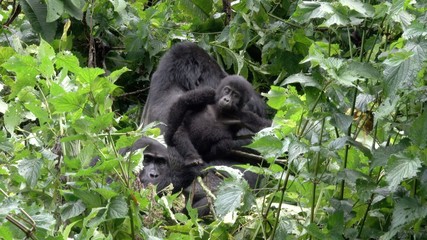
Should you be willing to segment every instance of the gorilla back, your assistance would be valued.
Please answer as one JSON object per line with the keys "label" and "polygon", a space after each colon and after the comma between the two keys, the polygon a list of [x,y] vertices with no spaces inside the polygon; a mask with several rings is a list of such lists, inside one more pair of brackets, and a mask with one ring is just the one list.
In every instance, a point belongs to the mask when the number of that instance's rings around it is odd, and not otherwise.
{"label": "gorilla back", "polygon": [[[161,59],[157,68],[152,77],[150,84],[150,88],[146,104],[145,104],[142,117],[143,124],[145,125],[154,121],[166,122],[173,103],[184,93],[202,86],[209,86],[214,88],[219,84],[221,79],[227,75],[213,58],[204,50],[194,43],[188,42],[182,42],[174,45]],[[165,126],[160,126],[161,130],[165,131]]]}

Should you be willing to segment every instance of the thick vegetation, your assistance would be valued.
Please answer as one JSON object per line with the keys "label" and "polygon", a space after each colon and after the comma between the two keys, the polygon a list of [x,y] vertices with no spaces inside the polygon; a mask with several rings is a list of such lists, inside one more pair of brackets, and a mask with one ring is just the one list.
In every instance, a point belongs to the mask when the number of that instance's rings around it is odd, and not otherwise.
{"label": "thick vegetation", "polygon": [[[183,0],[134,0],[71,0],[8,0],[1,1],[0,18],[0,235],[2,239],[162,239],[392,239],[427,239],[427,78],[425,74],[427,54],[427,4],[422,1],[397,0],[371,1],[296,1],[252,0],[231,1]],[[272,110],[273,126],[260,132],[251,146],[262,154],[269,167],[252,167],[248,170],[264,174],[268,184],[259,192],[252,192],[239,173],[226,168],[232,177],[225,180],[213,201],[214,215],[209,221],[201,221],[188,205],[188,216],[178,211],[186,206],[179,194],[157,197],[153,188],[141,188],[133,172],[140,164],[140,154],[120,156],[116,150],[130,145],[142,135],[158,136],[159,131],[150,127],[138,129],[140,110],[144,104],[150,74],[154,71],[160,56],[174,43],[185,39],[197,42],[213,55],[227,72],[244,76],[265,96]],[[98,155],[103,159],[102,163],[89,168],[90,159]]]}

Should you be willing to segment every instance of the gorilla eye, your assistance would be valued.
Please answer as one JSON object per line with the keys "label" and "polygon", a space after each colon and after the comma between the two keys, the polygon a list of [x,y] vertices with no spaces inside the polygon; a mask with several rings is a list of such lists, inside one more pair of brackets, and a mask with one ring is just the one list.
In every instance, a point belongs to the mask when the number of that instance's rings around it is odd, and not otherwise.
{"label": "gorilla eye", "polygon": [[230,92],[230,88],[226,87],[224,87],[223,91],[225,94],[229,94]]}
{"label": "gorilla eye", "polygon": [[240,96],[241,95],[235,92],[233,92],[232,96],[235,98],[239,98]]}

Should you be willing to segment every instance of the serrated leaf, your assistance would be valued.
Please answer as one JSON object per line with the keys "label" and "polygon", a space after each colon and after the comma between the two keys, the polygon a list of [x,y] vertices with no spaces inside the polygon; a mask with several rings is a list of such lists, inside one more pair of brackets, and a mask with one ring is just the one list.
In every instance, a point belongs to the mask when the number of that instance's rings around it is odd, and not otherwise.
{"label": "serrated leaf", "polygon": [[54,107],[55,109],[55,113],[67,113],[76,111],[83,108],[83,105],[86,100],[84,96],[76,92],[69,92],[54,98],[49,101]]}
{"label": "serrated leaf", "polygon": [[32,188],[37,184],[38,178],[40,175],[40,171],[43,161],[40,159],[23,159],[18,162],[18,170],[19,174],[25,178],[27,185],[31,188]]}
{"label": "serrated leaf", "polygon": [[107,77],[110,82],[113,83],[118,80],[119,77],[124,73],[129,71],[131,70],[126,67],[121,67],[123,68],[114,71]]}
{"label": "serrated leaf", "polygon": [[402,37],[408,40],[410,39],[422,37],[426,37],[427,35],[427,30],[425,24],[421,23],[417,21],[415,21],[403,32]]}
{"label": "serrated leaf", "polygon": [[385,169],[386,171],[386,179],[389,184],[389,189],[393,191],[397,189],[398,186],[403,180],[415,177],[417,173],[421,167],[421,160],[416,157],[410,157],[405,155],[405,153],[400,153],[391,157],[389,162]]}
{"label": "serrated leaf", "polygon": [[387,163],[391,155],[398,153],[410,146],[410,143],[407,138],[405,142],[405,139],[395,145],[383,147],[379,147],[378,149],[373,150],[373,157],[372,161],[371,168],[372,169],[379,166],[385,166]]}
{"label": "serrated leaf", "polygon": [[394,208],[392,220],[392,227],[390,228],[393,228],[405,225],[412,224],[409,226],[412,226],[414,220],[426,218],[427,214],[427,208],[423,205],[421,204],[415,199],[407,197],[403,197],[403,198],[398,200]]}
{"label": "serrated leaf", "polygon": [[108,206],[107,213],[108,219],[125,218],[127,215],[128,211],[128,207],[127,203],[123,197],[121,196],[113,198],[112,198]]}
{"label": "serrated leaf", "polygon": [[262,154],[260,155],[262,155],[267,158],[271,158],[279,156],[282,154],[282,142],[274,136],[269,135],[257,139],[252,142],[248,147],[249,147],[256,150]]}
{"label": "serrated leaf", "polygon": [[6,112],[4,116],[4,125],[6,129],[9,133],[13,133],[15,129],[15,127],[21,123],[22,121],[22,116],[23,112],[22,108],[20,104],[10,103]]}
{"label": "serrated leaf", "polygon": [[66,54],[62,52],[61,52],[59,53],[58,53],[55,64],[56,64],[58,69],[63,68],[68,70],[74,73],[79,73],[81,70],[81,66],[80,68],[79,62],[76,56],[70,54]]}
{"label": "serrated leaf", "polygon": [[324,2],[313,2],[305,1],[299,3],[298,6],[297,10],[295,11],[291,17],[291,19],[296,21],[297,22],[301,23],[305,23],[311,20],[312,19],[325,18],[330,15],[334,13],[334,10],[330,3]]}
{"label": "serrated leaf", "polygon": [[80,71],[74,72],[79,76],[78,80],[79,80],[83,83],[90,83],[94,81],[97,77],[105,73],[106,72],[102,69],[98,68],[85,68],[83,69],[78,70]]}
{"label": "serrated leaf", "polygon": [[102,201],[101,196],[99,193],[87,190],[82,190],[77,188],[73,188],[73,192],[79,199],[83,201],[86,206],[88,206],[88,208],[93,208],[102,206]]}
{"label": "serrated leaf", "polygon": [[71,202],[67,203],[62,207],[61,212],[61,219],[64,221],[76,216],[80,215],[82,213],[86,210],[86,207],[84,203],[80,200],[79,200],[75,202]]}
{"label": "serrated leaf", "polygon": [[374,13],[374,11],[373,7],[369,4],[362,3],[361,1],[357,0],[340,0],[340,3],[344,6],[348,7],[350,9],[355,11],[359,13],[364,17],[373,17]]}
{"label": "serrated leaf", "polygon": [[353,121],[353,117],[345,114],[339,113],[334,113],[332,116],[331,120],[331,124],[339,129],[344,132],[347,132],[349,128]]}
{"label": "serrated leaf", "polygon": [[289,157],[288,157],[289,162],[291,162],[293,161],[309,150],[307,147],[307,146],[300,142],[292,141],[289,146],[288,153]]}
{"label": "serrated leaf", "polygon": [[37,68],[37,64],[36,59],[30,56],[24,55],[15,55],[9,59],[6,63],[2,64],[5,69],[9,71],[15,72],[16,76],[16,81],[11,87],[12,91],[9,97],[11,99],[15,97],[22,89],[28,86],[32,88],[35,86],[38,73]]}
{"label": "serrated leaf", "polygon": [[126,7],[127,6],[125,1],[123,0],[111,0],[109,1],[113,4],[114,10],[114,11],[120,14],[122,14]]}
{"label": "serrated leaf", "polygon": [[411,87],[416,79],[417,74],[421,70],[423,66],[423,62],[427,59],[427,42],[422,42],[418,44],[417,43],[409,42],[405,47],[405,49],[401,51],[391,55],[391,57],[384,61],[384,74],[385,80],[383,88],[387,97],[394,97],[397,91],[402,87]]}
{"label": "serrated leaf", "polygon": [[102,188],[98,188],[93,190],[98,193],[102,196],[102,197],[106,199],[110,199],[118,195],[119,194],[114,191],[110,189]]}
{"label": "serrated leaf", "polygon": [[285,84],[297,83],[301,84],[304,87],[315,87],[319,89],[321,88],[318,82],[313,78],[302,73],[298,73],[290,76],[283,81],[281,85],[282,86],[287,85]]}
{"label": "serrated leaf", "polygon": [[236,211],[243,205],[245,205],[245,202],[251,202],[250,199],[254,200],[253,195],[251,199],[250,195],[251,191],[247,182],[242,179],[238,181],[229,181],[225,180],[219,187],[217,193],[217,197],[215,200],[214,204],[216,212],[219,216],[223,218],[227,217],[228,222],[231,223],[236,219],[235,217],[237,213]]}
{"label": "serrated leaf", "polygon": [[421,148],[425,148],[427,144],[427,111],[424,111],[422,115],[418,116],[412,124],[409,130],[409,136],[413,142],[415,144]]}
{"label": "serrated leaf", "polygon": [[56,221],[52,214],[46,213],[39,213],[41,214],[33,215],[30,217],[33,219],[38,228],[46,230],[52,232],[54,229],[56,222]]}

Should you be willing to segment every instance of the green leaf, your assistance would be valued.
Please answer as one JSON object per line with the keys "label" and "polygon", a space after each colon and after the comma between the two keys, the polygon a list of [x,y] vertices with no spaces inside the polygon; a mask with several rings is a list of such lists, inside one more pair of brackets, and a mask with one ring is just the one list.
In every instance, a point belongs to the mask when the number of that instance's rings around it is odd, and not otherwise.
{"label": "green leaf", "polygon": [[315,87],[319,89],[321,89],[320,85],[319,84],[313,77],[309,76],[306,75],[302,73],[298,73],[290,76],[283,81],[281,85],[282,86],[286,85],[287,84],[298,83],[302,85],[304,87]]}
{"label": "green leaf", "polygon": [[420,204],[418,200],[411,198],[407,197],[403,197],[403,198],[398,200],[394,208],[392,220],[391,229],[401,226],[406,225],[413,226],[413,222],[418,219],[424,219],[427,215],[427,209],[425,205]]}
{"label": "green leaf", "polygon": [[62,52],[59,52],[56,59],[56,64],[58,69],[63,68],[70,71],[74,73],[79,73],[81,70],[81,66],[80,68],[79,62],[76,56]]}
{"label": "green leaf", "polygon": [[114,191],[110,189],[102,188],[98,188],[93,190],[98,193],[105,199],[110,199],[118,195],[119,194]]}
{"label": "green leaf", "polygon": [[274,158],[282,155],[283,154],[282,147],[283,149],[282,143],[279,139],[273,136],[268,135],[260,138],[258,138],[252,142],[249,146],[251,148],[256,150],[262,154],[265,158]]}
{"label": "green leaf", "polygon": [[107,78],[111,81],[109,82],[113,83],[118,80],[119,77],[124,73],[129,71],[131,70],[126,67],[121,67],[123,68],[113,71]]}
{"label": "green leaf", "polygon": [[123,218],[127,217],[128,207],[127,203],[123,197],[121,196],[113,198],[112,197],[111,201],[108,206],[107,215],[109,219]]}
{"label": "green leaf", "polygon": [[78,79],[83,83],[90,83],[94,81],[97,77],[105,73],[106,72],[102,69],[98,68],[84,68],[74,73],[78,74],[79,78]]}
{"label": "green leaf", "polygon": [[75,202],[70,202],[61,207],[61,219],[64,221],[76,216],[80,215],[82,213],[86,210],[86,207],[84,203],[80,200],[79,200]]}
{"label": "green leaf", "polygon": [[187,14],[191,16],[195,16],[201,20],[205,20],[209,18],[212,10],[212,6],[213,2],[208,0],[179,0],[178,5],[180,10]]}
{"label": "green leaf", "polygon": [[16,76],[16,81],[11,87],[12,91],[9,97],[11,99],[15,97],[24,87],[28,86],[33,88],[35,86],[38,73],[37,68],[37,64],[36,59],[30,56],[26,55],[15,55],[14,57],[10,58],[7,62],[1,65],[9,71],[15,72]]}
{"label": "green leaf", "polygon": [[80,109],[83,109],[83,105],[86,100],[84,95],[82,95],[76,92],[69,92],[54,98],[49,101],[54,107],[55,109],[55,113],[67,113],[76,111]]}
{"label": "green leaf", "polygon": [[410,137],[414,144],[415,144],[421,148],[425,148],[427,145],[427,110],[424,110],[422,115],[418,116],[412,124],[409,130],[409,132],[408,136]]}
{"label": "green leaf", "polygon": [[238,180],[233,180],[235,181],[226,180],[219,186],[216,199],[214,203],[214,206],[217,214],[227,222],[232,223],[236,220],[237,216],[237,210],[241,207],[244,202],[250,202],[254,201],[251,191],[247,182],[242,179]]}
{"label": "green leaf", "polygon": [[330,15],[334,13],[334,10],[330,3],[324,2],[313,2],[305,1],[299,3],[296,11],[295,11],[291,17],[291,19],[295,21],[300,23],[304,23],[308,22],[313,19],[325,18]]}
{"label": "green leaf", "polygon": [[15,129],[15,127],[19,125],[22,121],[22,118],[23,110],[20,104],[12,103],[10,103],[7,110],[4,115],[4,124],[6,129],[9,133],[13,133]]}
{"label": "green leaf", "polygon": [[389,184],[389,189],[393,191],[397,189],[398,186],[403,180],[415,177],[417,173],[421,167],[421,162],[420,158],[407,156],[405,153],[401,153],[391,156],[390,160],[388,164],[385,168],[386,174],[386,179]]}
{"label": "green leaf", "polygon": [[308,152],[309,148],[308,150],[307,146],[300,142],[294,140],[290,143],[288,152],[289,156],[288,160],[291,162],[295,160],[300,156],[305,153]]}
{"label": "green leaf", "polygon": [[391,155],[401,152],[411,145],[410,141],[407,140],[409,139],[404,139],[395,145],[383,147],[379,147],[378,149],[373,150],[373,157],[371,167],[371,169],[381,166],[386,166],[387,162]]}
{"label": "green leaf", "polygon": [[345,114],[339,113],[334,113],[332,116],[331,120],[331,124],[339,129],[344,132],[347,132],[349,128],[353,121],[353,117]]}
{"label": "green leaf", "polygon": [[422,42],[418,44],[409,42],[404,49],[394,54],[384,61],[384,72],[385,80],[383,88],[387,97],[394,97],[401,87],[408,88],[413,86],[413,83],[416,79],[417,75],[423,66],[423,62],[427,59],[427,42]]}
{"label": "green leaf", "polygon": [[73,193],[89,208],[101,207],[102,206],[102,202],[101,195],[96,192],[91,191],[87,190],[82,190],[77,188],[73,188]]}
{"label": "green leaf", "polygon": [[127,5],[125,1],[123,0],[111,0],[109,1],[113,4],[114,10],[114,11],[120,14],[122,14],[126,12],[124,11]]}
{"label": "green leaf", "polygon": [[31,25],[36,31],[42,35],[42,38],[50,42],[54,39],[56,32],[57,26],[56,22],[46,22],[47,10],[47,5],[41,1],[37,0],[21,0],[20,3],[23,10]]}
{"label": "green leaf", "polygon": [[65,12],[69,13],[71,16],[78,20],[82,20],[83,18],[83,7],[85,4],[85,0],[67,0],[69,1],[64,1],[64,8]]}
{"label": "green leaf", "polygon": [[47,10],[46,20],[47,22],[51,22],[55,21],[60,18],[64,10],[64,2],[60,0],[46,0]]}
{"label": "green leaf", "polygon": [[357,0],[340,0],[340,3],[344,6],[348,7],[350,9],[355,11],[359,13],[364,17],[373,17],[374,15],[374,11],[373,7],[369,4],[363,3],[361,1]]}
{"label": "green leaf", "polygon": [[38,179],[40,175],[40,171],[43,161],[40,159],[25,159],[18,161],[18,170],[19,174],[25,178],[28,186],[31,188],[33,188],[36,186]]}
{"label": "green leaf", "polygon": [[56,55],[54,50],[47,42],[42,39],[40,45],[38,49],[38,54],[37,56],[40,62],[40,64],[38,68],[44,77],[48,79],[52,78],[55,74],[54,66],[53,62]]}

